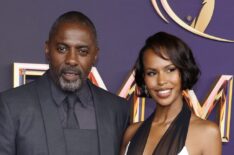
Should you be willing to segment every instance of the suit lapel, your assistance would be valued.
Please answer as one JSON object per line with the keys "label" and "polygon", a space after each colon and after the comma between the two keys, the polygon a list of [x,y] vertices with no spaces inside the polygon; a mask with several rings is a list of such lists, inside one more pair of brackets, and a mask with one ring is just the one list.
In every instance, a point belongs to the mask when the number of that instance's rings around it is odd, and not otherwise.
{"label": "suit lapel", "polygon": [[105,110],[109,107],[104,105],[107,104],[108,104],[104,97],[103,96],[104,94],[95,86],[89,81],[90,88],[93,96],[93,98],[95,109],[97,125],[97,129],[99,142],[99,150],[100,150],[99,154],[104,155],[114,154],[115,153],[111,153],[110,150],[114,150],[110,144],[111,141],[113,141],[113,136],[112,138],[109,134],[108,136],[108,130],[110,130],[110,126],[109,121],[110,123],[110,116],[108,115],[109,113]]}
{"label": "suit lapel", "polygon": [[62,127],[59,119],[59,115],[55,104],[53,104],[54,102],[51,96],[51,94],[50,87],[47,75],[42,76],[37,82],[37,90],[39,101],[41,106],[42,112],[45,128],[47,139],[48,150],[50,155],[65,155],[66,153],[66,148],[64,135]]}

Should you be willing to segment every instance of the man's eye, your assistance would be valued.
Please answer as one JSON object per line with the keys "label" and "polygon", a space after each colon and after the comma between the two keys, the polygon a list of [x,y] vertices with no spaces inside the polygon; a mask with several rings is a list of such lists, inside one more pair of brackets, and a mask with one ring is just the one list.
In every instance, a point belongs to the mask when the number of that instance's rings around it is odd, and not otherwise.
{"label": "man's eye", "polygon": [[58,46],[57,50],[62,53],[66,52],[67,49],[66,46],[60,45],[62,46]]}
{"label": "man's eye", "polygon": [[88,51],[89,53],[88,48],[80,48],[79,51],[79,55],[84,56],[88,55]]}

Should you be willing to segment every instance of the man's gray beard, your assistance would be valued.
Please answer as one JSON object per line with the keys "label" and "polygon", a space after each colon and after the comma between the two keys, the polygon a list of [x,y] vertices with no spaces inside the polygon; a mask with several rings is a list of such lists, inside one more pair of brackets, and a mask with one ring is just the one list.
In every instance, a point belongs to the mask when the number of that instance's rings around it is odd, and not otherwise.
{"label": "man's gray beard", "polygon": [[60,76],[59,79],[59,84],[62,90],[72,92],[74,92],[80,88],[83,83],[83,81],[81,77],[79,78],[75,81],[68,81],[64,80],[62,76]]}

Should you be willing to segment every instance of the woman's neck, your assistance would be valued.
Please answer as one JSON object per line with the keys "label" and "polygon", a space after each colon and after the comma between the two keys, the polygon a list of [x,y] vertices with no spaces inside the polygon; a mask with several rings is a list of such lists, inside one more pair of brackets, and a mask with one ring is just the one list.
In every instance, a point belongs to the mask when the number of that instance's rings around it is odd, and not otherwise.
{"label": "woman's neck", "polygon": [[182,108],[183,104],[183,100],[181,99],[180,98],[177,102],[172,104],[168,106],[162,106],[159,104],[157,104],[156,111],[153,122],[158,123],[163,123],[167,124],[173,121],[175,117],[179,114]]}

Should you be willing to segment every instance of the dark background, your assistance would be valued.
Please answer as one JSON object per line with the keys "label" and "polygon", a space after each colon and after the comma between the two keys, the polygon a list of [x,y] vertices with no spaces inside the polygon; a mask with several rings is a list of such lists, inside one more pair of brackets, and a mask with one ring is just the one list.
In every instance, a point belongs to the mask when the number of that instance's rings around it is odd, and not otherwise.
{"label": "dark background", "polygon": [[[146,38],[154,33],[158,31],[165,31],[176,35],[189,44],[202,71],[202,76],[194,89],[199,100],[203,101],[215,79],[221,75],[234,75],[234,43],[228,43],[215,41],[200,37],[185,30],[179,26],[167,16],[165,11],[161,8],[162,12],[169,21],[169,24],[165,23],[157,14],[149,0],[54,0],[42,0],[38,1],[22,0],[18,1],[14,0],[2,0],[0,3],[0,80],[0,92],[13,87],[13,62],[34,63],[46,63],[44,55],[44,43],[47,38],[48,32],[53,21],[61,14],[70,10],[78,10],[84,13],[92,19],[96,26],[98,34],[100,49],[99,60],[96,66],[108,90],[116,94],[124,80],[133,66],[140,48],[142,47]],[[233,0],[220,0],[215,2],[215,9],[212,20],[205,32],[212,35],[234,40],[234,22],[233,18],[234,8],[234,4]],[[188,0],[168,0],[169,4],[181,19],[185,20],[188,15],[193,17],[197,15],[201,6],[202,1]],[[223,155],[229,155],[234,154],[234,115],[231,121],[231,131],[230,142],[223,144]]]}

